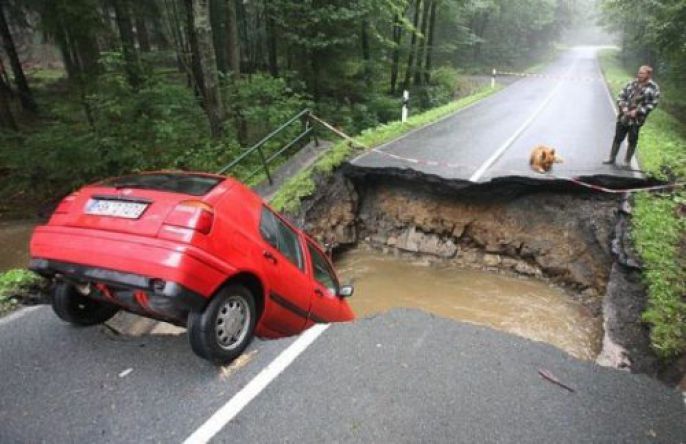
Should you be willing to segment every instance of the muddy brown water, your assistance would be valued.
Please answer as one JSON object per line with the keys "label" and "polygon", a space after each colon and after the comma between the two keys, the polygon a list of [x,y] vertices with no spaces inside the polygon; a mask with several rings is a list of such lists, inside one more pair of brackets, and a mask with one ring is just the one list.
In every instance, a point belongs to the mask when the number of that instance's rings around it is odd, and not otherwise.
{"label": "muddy brown water", "polygon": [[349,300],[358,318],[400,307],[421,309],[441,316],[483,325],[538,341],[549,343],[580,359],[593,360],[599,352],[602,339],[602,321],[591,316],[580,303],[575,302],[561,290],[539,281],[488,272],[454,268],[443,265],[430,265],[420,260],[414,262],[362,248],[342,253],[335,263],[343,281],[355,283],[355,295]]}
{"label": "muddy brown water", "polygon": [[18,221],[16,222],[0,222],[0,273],[13,268],[24,268],[28,265],[29,257],[29,242],[32,231],[37,224],[35,221]]}

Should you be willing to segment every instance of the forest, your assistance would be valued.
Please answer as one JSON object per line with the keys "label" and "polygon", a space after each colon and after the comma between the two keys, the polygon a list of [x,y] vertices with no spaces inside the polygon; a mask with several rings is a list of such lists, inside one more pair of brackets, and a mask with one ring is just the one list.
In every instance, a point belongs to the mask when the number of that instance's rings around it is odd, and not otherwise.
{"label": "forest", "polygon": [[522,68],[548,53],[563,29],[571,24],[575,3],[571,0],[310,0],[298,2],[283,0],[0,0],[0,30],[3,46],[0,68],[0,184],[5,198],[2,205],[53,199],[92,179],[142,169],[179,168],[213,171],[231,160],[251,144],[306,106],[352,134],[399,117],[402,89],[411,93],[411,113],[438,106],[477,89],[465,74],[488,74],[493,67]]}
{"label": "forest", "polygon": [[[0,214],[54,200],[82,184],[97,178],[146,169],[173,168],[213,171],[230,161],[257,140],[307,106],[351,135],[399,117],[402,90],[410,90],[410,113],[432,108],[477,91],[492,68],[521,70],[548,57],[566,30],[597,20],[593,0],[139,0],[0,0],[0,188],[3,194]],[[601,7],[606,26],[623,31],[622,42],[629,53],[643,55],[647,50],[658,69],[675,79],[683,79],[683,28],[685,9],[679,1],[658,2],[664,6],[644,8],[647,0],[603,0]],[[277,138],[268,150],[280,146]]]}
{"label": "forest", "polygon": [[600,11],[599,22],[618,36],[617,44],[621,50],[623,64],[632,70],[643,64],[649,64],[655,68],[658,80],[664,93],[666,107],[684,123],[684,113],[686,106],[686,2],[679,0],[650,1],[646,0],[602,0],[599,4]]}

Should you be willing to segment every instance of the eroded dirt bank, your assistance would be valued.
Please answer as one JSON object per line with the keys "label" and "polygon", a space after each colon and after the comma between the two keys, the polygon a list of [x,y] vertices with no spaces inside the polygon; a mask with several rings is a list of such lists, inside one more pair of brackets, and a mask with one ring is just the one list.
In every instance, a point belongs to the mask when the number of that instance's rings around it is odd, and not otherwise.
{"label": "eroded dirt bank", "polygon": [[500,181],[498,187],[459,189],[438,181],[379,174],[362,174],[348,169],[318,180],[317,193],[303,203],[299,212],[290,216],[323,242],[334,243],[339,250],[363,243],[386,253],[411,254],[444,264],[526,275],[550,282],[564,288],[569,297],[581,302],[593,316],[602,317],[604,330],[603,348],[597,360],[600,364],[665,377],[671,371],[659,362],[649,347],[648,330],[641,320],[646,301],[646,293],[641,283],[641,265],[628,247],[627,203],[621,197],[556,186],[546,187],[529,187],[517,182]]}
{"label": "eroded dirt bank", "polygon": [[368,178],[352,181],[339,174],[319,189],[318,195],[306,204],[297,218],[310,233],[325,241],[343,247],[362,242],[387,250],[397,250],[429,256],[463,266],[475,266],[508,271],[548,279],[571,290],[599,315],[602,295],[605,291],[612,264],[611,244],[618,204],[617,199],[578,193],[545,192],[523,193],[516,196],[493,194],[469,195],[431,185],[397,179]]}

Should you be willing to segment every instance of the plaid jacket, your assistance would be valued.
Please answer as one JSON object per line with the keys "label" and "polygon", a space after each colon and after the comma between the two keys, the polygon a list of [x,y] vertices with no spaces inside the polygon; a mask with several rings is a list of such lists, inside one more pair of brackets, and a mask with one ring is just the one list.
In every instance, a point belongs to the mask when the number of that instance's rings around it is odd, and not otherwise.
{"label": "plaid jacket", "polygon": [[[620,92],[617,99],[617,103],[619,110],[618,121],[626,125],[644,125],[647,116],[658,104],[660,96],[660,91],[659,87],[654,81],[650,80],[645,84],[642,84],[636,79],[628,83]],[[636,109],[637,113],[635,118],[631,118],[628,114],[621,113],[623,108],[628,108],[629,111]]]}

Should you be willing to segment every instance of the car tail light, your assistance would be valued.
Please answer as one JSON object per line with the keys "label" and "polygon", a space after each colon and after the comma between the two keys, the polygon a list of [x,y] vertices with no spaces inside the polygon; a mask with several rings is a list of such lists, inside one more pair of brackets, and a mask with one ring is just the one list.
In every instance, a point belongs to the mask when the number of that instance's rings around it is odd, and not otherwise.
{"label": "car tail light", "polygon": [[70,211],[74,201],[79,194],[78,191],[67,196],[59,203],[54,212],[54,214],[66,214]]}
{"label": "car tail light", "polygon": [[167,217],[164,223],[166,225],[187,228],[205,234],[209,233],[212,227],[214,218],[214,210],[212,206],[204,202],[196,200],[186,200],[176,205],[176,206]]}

